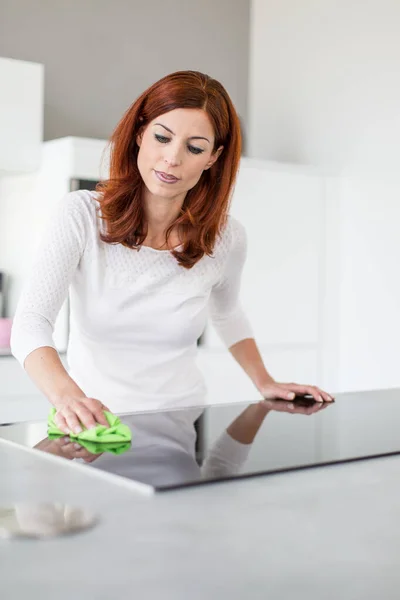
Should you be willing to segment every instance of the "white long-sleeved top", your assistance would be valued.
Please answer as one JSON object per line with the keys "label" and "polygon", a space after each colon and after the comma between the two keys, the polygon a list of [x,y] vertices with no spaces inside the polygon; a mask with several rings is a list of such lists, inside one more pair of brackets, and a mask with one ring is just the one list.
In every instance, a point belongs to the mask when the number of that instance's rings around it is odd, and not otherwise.
{"label": "white long-sleeved top", "polygon": [[144,246],[138,251],[116,244],[106,244],[100,240],[100,231],[104,231],[104,223],[100,218],[97,192],[80,191],[67,194],[59,203],[42,242],[34,265],[19,302],[13,324],[11,345],[14,356],[23,364],[26,357],[35,349],[45,346],[55,347],[52,335],[57,314],[70,291],[70,333],[67,356],[71,376],[87,396],[99,399],[114,412],[123,412],[200,405],[204,402],[205,388],[202,376],[196,365],[197,341],[204,329],[209,311],[215,328],[227,347],[245,338],[252,337],[251,328],[239,304],[239,293],[241,274],[246,254],[246,239],[243,227],[231,217],[215,247],[213,257],[205,256],[190,270],[181,267],[169,251],[160,251]]}

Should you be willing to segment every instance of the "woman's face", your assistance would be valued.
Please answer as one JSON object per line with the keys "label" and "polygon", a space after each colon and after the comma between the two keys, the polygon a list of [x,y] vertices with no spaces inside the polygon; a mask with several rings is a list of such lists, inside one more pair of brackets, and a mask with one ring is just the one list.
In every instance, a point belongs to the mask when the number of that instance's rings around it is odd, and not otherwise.
{"label": "woman's face", "polygon": [[148,124],[145,129],[136,139],[139,146],[138,161],[138,168],[147,189],[153,196],[168,199],[183,200],[187,192],[194,187],[199,180],[204,170],[209,169],[217,159],[222,150],[222,145],[214,154],[214,133],[213,128],[206,113],[200,109],[185,109],[173,110],[159,116]]}

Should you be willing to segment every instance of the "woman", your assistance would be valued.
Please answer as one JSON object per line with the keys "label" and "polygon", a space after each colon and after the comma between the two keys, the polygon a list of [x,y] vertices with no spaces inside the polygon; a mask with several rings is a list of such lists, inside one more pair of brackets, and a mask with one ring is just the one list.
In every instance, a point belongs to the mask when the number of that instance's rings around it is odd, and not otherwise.
{"label": "woman", "polygon": [[[199,72],[185,71],[166,76],[143,93],[127,111],[111,137],[110,178],[100,185],[97,192],[81,191],[71,193],[62,199],[43,243],[34,269],[18,305],[12,332],[12,351],[35,383],[57,409],[56,424],[66,433],[106,423],[103,411],[126,412],[143,409],[198,406],[204,403],[205,390],[201,375],[196,366],[197,340],[204,330],[208,311],[221,338],[266,400],[260,409],[255,405],[246,416],[256,429],[270,409],[309,413],[315,410],[299,409],[289,402],[296,394],[310,393],[319,402],[332,400],[329,395],[315,386],[277,383],[265,368],[247,320],[239,305],[240,276],[245,259],[246,244],[243,226],[228,216],[229,202],[239,163],[241,150],[240,127],[237,115],[228,94],[219,82]],[[55,349],[52,337],[54,322],[70,287],[71,327],[68,351],[69,374],[65,370]],[[193,421],[199,413],[193,411],[190,423],[181,423],[182,435],[193,436]]]}

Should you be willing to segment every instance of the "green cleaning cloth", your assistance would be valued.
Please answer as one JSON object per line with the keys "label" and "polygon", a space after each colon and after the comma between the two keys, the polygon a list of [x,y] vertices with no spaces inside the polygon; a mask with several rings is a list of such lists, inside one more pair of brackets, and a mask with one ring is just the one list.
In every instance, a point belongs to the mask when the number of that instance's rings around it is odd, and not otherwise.
{"label": "green cleaning cloth", "polygon": [[[118,455],[128,450],[131,446],[132,435],[128,426],[122,423],[118,417],[107,411],[104,411],[109,427],[99,424],[95,427],[91,429],[85,429],[81,432],[77,434],[72,433],[68,436],[73,440],[75,440],[90,452],[94,454],[99,454],[105,452],[109,452]],[[56,414],[56,408],[51,408],[48,418],[48,428],[47,432],[49,439],[54,439],[67,436],[60,430],[54,422],[54,418]]]}

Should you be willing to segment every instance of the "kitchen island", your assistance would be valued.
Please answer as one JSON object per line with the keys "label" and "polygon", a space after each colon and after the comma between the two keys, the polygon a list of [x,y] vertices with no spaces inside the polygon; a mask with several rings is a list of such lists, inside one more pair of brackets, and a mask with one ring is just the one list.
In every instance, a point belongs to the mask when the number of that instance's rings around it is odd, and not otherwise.
{"label": "kitchen island", "polygon": [[[60,600],[75,598],[107,600],[118,595],[146,599],[278,599],[374,600],[379,597],[391,600],[399,597],[400,575],[400,535],[396,524],[400,521],[400,456],[396,455],[291,471],[183,488],[149,495],[134,482],[4,440],[0,440],[0,502],[2,506],[21,501],[69,503],[95,511],[100,517],[99,525],[85,533],[43,541],[23,540],[0,541],[0,566],[1,598],[5,600],[44,597]],[[396,417],[387,414],[387,423],[393,422]]]}

